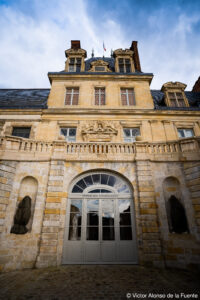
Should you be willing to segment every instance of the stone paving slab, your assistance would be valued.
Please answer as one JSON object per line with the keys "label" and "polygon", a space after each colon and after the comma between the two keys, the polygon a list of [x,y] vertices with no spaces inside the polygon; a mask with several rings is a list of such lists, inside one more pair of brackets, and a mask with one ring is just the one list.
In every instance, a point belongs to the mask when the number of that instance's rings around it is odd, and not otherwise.
{"label": "stone paving slab", "polygon": [[117,299],[200,299],[200,274],[187,271],[171,269],[160,269],[129,265],[68,265],[60,267],[17,271],[7,273],[0,274],[0,299],[7,300],[21,300],[25,299],[48,300],[62,300],[67,299],[71,300]]}

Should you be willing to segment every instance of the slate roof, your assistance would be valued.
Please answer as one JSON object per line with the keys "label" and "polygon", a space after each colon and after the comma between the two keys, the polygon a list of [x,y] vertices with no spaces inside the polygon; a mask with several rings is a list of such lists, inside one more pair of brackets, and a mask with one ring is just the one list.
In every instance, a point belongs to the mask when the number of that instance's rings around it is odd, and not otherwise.
{"label": "slate roof", "polygon": [[50,90],[51,89],[0,89],[0,108],[11,109],[42,109],[47,108],[47,100]]}
{"label": "slate roof", "polygon": [[[44,109],[48,108],[47,105],[47,101],[50,89],[0,89],[0,109]],[[185,93],[191,107],[176,107],[178,108],[171,107],[167,107],[164,101],[164,93],[159,90],[150,90],[154,101],[155,110],[200,110],[200,93],[186,91]]]}
{"label": "slate roof", "polygon": [[188,100],[190,107],[178,107],[174,108],[174,107],[167,107],[164,101],[164,94],[162,91],[158,90],[151,90],[151,93],[154,101],[155,109],[160,110],[200,110],[200,93],[195,92],[185,91],[185,94]]}

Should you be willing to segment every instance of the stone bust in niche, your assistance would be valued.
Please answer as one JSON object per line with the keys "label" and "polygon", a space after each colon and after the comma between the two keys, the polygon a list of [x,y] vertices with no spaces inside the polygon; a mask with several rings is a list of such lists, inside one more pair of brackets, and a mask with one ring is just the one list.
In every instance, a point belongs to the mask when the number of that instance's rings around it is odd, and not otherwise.
{"label": "stone bust in niche", "polygon": [[28,230],[26,227],[30,219],[31,215],[31,199],[29,196],[25,196],[19,204],[17,210],[15,214],[14,220],[14,224],[11,229],[10,233],[19,234],[24,234],[28,232]]}

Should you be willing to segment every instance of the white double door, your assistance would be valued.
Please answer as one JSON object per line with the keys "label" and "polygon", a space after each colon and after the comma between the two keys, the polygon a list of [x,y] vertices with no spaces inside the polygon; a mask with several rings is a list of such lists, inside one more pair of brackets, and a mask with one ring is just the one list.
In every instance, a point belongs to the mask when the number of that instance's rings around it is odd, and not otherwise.
{"label": "white double door", "polygon": [[137,251],[135,227],[135,223],[132,205],[131,204],[132,198],[119,198],[115,195],[90,194],[80,199],[70,199],[68,210],[66,217],[66,222],[63,253],[63,264],[78,263],[137,263]]}

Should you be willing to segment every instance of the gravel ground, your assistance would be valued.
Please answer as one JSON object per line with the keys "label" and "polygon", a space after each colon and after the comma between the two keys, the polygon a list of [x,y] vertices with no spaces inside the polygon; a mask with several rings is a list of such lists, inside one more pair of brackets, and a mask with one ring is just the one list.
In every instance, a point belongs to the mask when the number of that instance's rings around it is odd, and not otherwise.
{"label": "gravel ground", "polygon": [[52,268],[26,270],[0,274],[0,298],[5,300],[10,299],[35,299],[39,300],[82,299],[80,300],[109,299],[200,299],[200,274],[187,271],[172,269],[163,269],[149,268],[140,266],[122,265],[67,265],[62,267]]}

